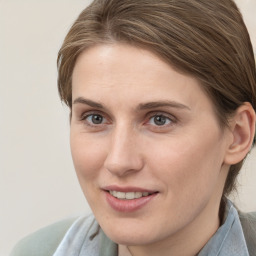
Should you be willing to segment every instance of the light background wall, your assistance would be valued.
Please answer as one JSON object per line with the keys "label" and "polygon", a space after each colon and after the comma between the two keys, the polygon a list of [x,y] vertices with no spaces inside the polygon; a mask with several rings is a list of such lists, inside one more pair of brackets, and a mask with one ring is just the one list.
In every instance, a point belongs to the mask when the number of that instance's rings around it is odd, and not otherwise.
{"label": "light background wall", "polygon": [[[80,12],[90,1],[78,0],[46,0],[42,1],[34,0],[0,0],[0,256],[7,255],[14,244],[22,237],[41,227],[69,216],[91,212],[80,190],[72,164],[69,147],[69,132],[68,111],[60,102],[58,98],[56,83],[57,74],[56,69],[56,55],[66,33],[74,20]],[[239,197],[235,196],[236,201],[244,210],[256,210],[256,151],[254,150],[249,157],[240,180]],[[254,43],[256,46],[256,0],[239,0],[238,2],[244,15]]]}

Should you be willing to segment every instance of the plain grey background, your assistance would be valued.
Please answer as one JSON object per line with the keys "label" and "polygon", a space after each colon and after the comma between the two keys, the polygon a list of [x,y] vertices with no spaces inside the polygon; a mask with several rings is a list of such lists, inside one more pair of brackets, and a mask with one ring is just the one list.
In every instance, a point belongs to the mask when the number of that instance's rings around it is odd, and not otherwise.
{"label": "plain grey background", "polygon": [[[90,1],[74,0],[46,0],[42,1],[34,0],[0,0],[0,205],[0,256],[7,255],[15,243],[22,237],[41,227],[61,219],[71,216],[90,212],[89,208],[79,187],[72,163],[69,147],[69,125],[67,108],[61,104],[58,97],[56,81],[57,77],[56,64],[56,56],[66,33],[74,20]],[[240,179],[239,196],[234,195],[235,200],[243,210],[256,210],[256,150],[254,149],[245,165]],[[256,44],[256,0],[237,0],[247,23],[255,48]]]}

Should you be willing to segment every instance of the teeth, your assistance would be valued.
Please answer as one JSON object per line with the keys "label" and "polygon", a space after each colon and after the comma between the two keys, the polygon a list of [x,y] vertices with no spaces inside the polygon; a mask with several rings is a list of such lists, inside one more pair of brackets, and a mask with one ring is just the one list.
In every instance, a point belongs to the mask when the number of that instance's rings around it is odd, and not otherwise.
{"label": "teeth", "polygon": [[124,199],[126,198],[126,193],[124,192],[117,192],[116,195],[117,198]]}
{"label": "teeth", "polygon": [[147,196],[151,193],[147,192],[127,192],[113,191],[109,191],[110,194],[115,197],[119,199],[126,199],[128,200],[135,199]]}
{"label": "teeth", "polygon": [[125,198],[128,199],[134,199],[135,197],[135,193],[133,192],[127,192],[129,193],[125,193]]}
{"label": "teeth", "polygon": [[142,197],[143,193],[142,195],[142,192],[135,192],[135,198],[139,198]]}

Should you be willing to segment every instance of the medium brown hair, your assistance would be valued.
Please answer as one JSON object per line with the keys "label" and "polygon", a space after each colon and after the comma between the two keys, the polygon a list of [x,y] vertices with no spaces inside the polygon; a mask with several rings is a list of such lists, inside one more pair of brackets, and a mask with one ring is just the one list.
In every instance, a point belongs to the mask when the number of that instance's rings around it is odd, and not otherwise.
{"label": "medium brown hair", "polygon": [[[58,88],[61,99],[71,108],[72,104],[72,74],[77,58],[84,50],[99,44],[113,43],[120,42],[148,49],[181,72],[191,75],[198,79],[203,89],[212,100],[221,127],[227,126],[229,117],[245,102],[249,102],[256,110],[256,77],[255,62],[250,38],[240,12],[233,0],[222,1],[218,0],[94,0],[79,16],[69,31],[59,52],[58,59]],[[227,195],[234,189],[236,177],[242,165],[242,161],[230,167],[223,194]]]}

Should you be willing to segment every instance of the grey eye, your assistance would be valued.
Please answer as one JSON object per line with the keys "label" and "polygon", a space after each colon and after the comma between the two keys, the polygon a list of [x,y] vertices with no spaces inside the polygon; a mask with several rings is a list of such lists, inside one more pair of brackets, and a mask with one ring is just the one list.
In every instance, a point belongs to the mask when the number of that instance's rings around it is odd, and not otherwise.
{"label": "grey eye", "polygon": [[157,115],[151,118],[154,120],[152,120],[154,124],[158,126],[162,126],[168,123],[170,123],[170,119],[162,115]]}
{"label": "grey eye", "polygon": [[89,115],[87,118],[88,122],[95,124],[102,124],[104,118],[100,115],[98,114],[91,114],[93,115]]}

